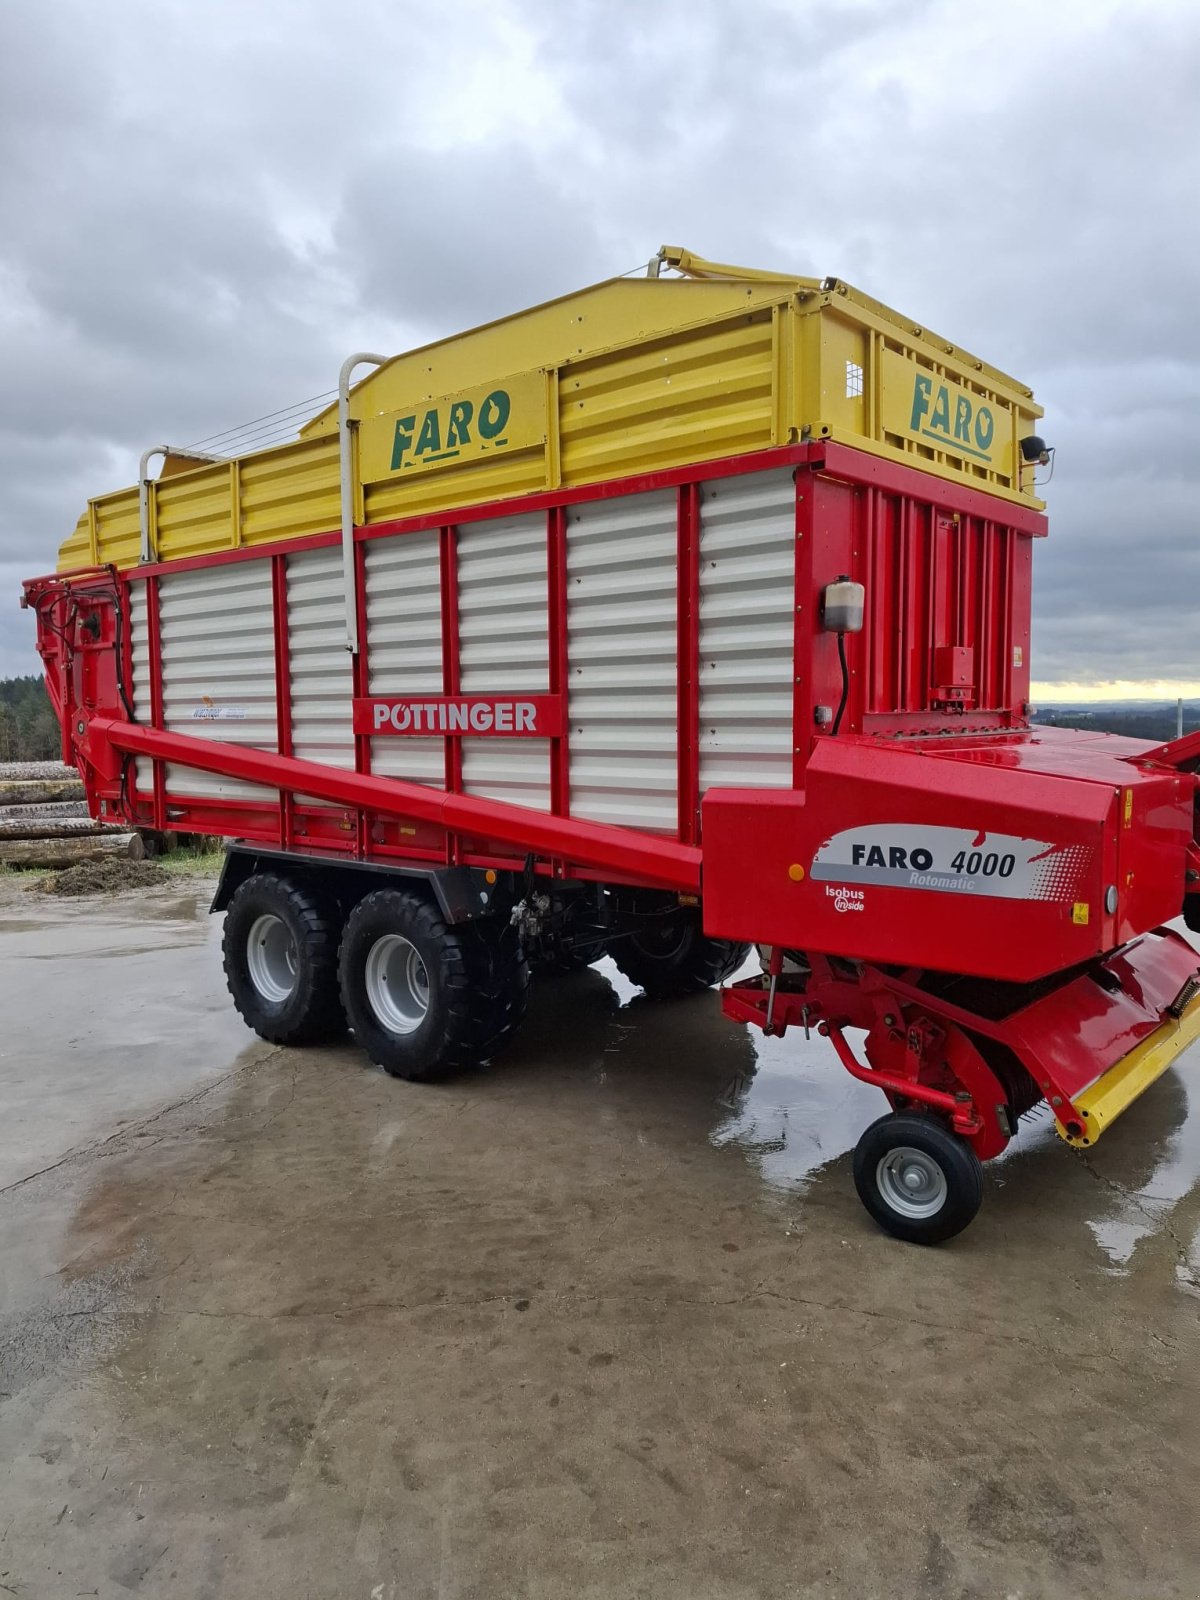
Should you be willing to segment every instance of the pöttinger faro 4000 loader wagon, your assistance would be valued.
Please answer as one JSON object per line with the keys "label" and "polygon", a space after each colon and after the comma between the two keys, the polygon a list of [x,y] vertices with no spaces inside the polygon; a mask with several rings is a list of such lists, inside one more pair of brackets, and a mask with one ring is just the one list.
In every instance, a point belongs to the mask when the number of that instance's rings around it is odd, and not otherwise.
{"label": "p\u00f6ttinger faro 4000 loader wagon", "polygon": [[757,944],[763,973],[721,989],[727,1015],[777,1034],[799,1025],[826,1035],[850,1074],[881,1089],[891,1108],[858,1142],[855,1181],[869,1212],[897,1237],[931,1243],[961,1231],[981,1203],[980,1163],[1003,1150],[1023,1112],[1046,1099],[1066,1142],[1089,1147],[1200,1031],[1200,957],[1167,922],[1200,906],[1194,819],[1200,739],[1164,745],[1029,725],[1030,556],[1046,529],[1033,473],[1045,454],[1029,389],[845,284],[730,268],[664,248],[644,279],[614,279],[410,354],[348,358],[337,405],[312,418],[293,442],[227,460],[148,450],[138,486],[90,501],[52,576],[25,583],[67,758],[81,770],[94,815],[142,829],[226,834],[231,842],[214,908],[225,910],[225,964],[236,1007],[264,1038],[301,1044],[345,1029],[392,1075],[423,1080],[497,1056],[521,1022],[530,971],[583,964],[605,951],[652,996],[693,992],[731,978]]}

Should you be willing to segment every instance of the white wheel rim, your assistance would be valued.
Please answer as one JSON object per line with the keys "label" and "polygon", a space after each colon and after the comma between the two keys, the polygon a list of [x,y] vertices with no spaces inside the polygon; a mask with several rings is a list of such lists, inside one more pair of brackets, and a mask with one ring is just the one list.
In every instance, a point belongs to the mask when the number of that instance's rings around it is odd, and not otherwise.
{"label": "white wheel rim", "polygon": [[418,950],[408,939],[398,934],[387,934],[378,939],[369,951],[365,966],[365,987],[367,999],[376,1018],[385,1029],[397,1035],[411,1034],[419,1028],[427,1014],[430,1002],[430,987],[428,971]]}
{"label": "white wheel rim", "polygon": [[948,1194],[948,1185],[944,1171],[934,1158],[924,1151],[913,1147],[901,1146],[888,1151],[876,1165],[876,1183],[879,1193],[891,1210],[904,1217],[915,1220],[929,1219],[938,1214],[945,1205]]}
{"label": "white wheel rim", "polygon": [[254,921],[247,936],[246,947],[247,967],[252,984],[261,997],[271,1004],[281,1004],[287,1001],[295,990],[298,978],[296,945],[290,929],[282,919],[272,914],[263,914]]}

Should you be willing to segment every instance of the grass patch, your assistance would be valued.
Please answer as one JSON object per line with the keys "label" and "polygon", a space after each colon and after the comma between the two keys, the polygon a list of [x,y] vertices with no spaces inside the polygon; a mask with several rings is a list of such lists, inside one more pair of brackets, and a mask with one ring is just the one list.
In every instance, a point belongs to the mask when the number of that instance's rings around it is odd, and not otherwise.
{"label": "grass patch", "polygon": [[168,875],[182,877],[216,877],[220,872],[224,855],[223,850],[202,850],[189,847],[173,851],[156,858],[156,862]]}
{"label": "grass patch", "polygon": [[[167,879],[199,880],[216,878],[220,872],[224,857],[223,844],[215,848],[190,845],[142,862],[131,861],[123,857],[106,857],[56,868],[20,864],[0,863],[0,881],[10,881],[36,892],[44,879],[47,893],[68,892],[73,882],[88,883],[95,875],[97,891],[118,889],[122,878],[128,879],[128,888],[147,887]],[[56,886],[60,878],[67,887],[60,892]]]}

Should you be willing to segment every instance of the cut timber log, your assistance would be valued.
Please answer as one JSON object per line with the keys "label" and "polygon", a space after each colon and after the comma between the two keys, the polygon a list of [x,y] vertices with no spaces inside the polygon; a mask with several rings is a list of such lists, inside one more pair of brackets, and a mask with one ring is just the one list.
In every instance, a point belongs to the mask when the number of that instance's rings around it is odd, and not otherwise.
{"label": "cut timber log", "polygon": [[51,762],[0,762],[0,780],[64,779],[77,777],[77,769],[59,762]]}
{"label": "cut timber log", "polygon": [[0,840],[58,839],[123,833],[129,830],[84,818],[59,817],[42,813],[13,818],[0,814]]}
{"label": "cut timber log", "polygon": [[78,775],[55,778],[19,779],[0,778],[0,805],[19,805],[56,803],[62,801],[76,801],[84,798],[84,787]]}
{"label": "cut timber log", "polygon": [[77,801],[47,802],[39,804],[0,804],[0,820],[20,820],[33,817],[53,821],[75,818],[87,820],[88,812],[86,801]]}
{"label": "cut timber log", "polygon": [[79,861],[112,858],[142,860],[145,852],[144,842],[138,833],[110,833],[99,835],[54,839],[20,840],[0,839],[0,864],[16,867],[35,868],[55,868],[69,866]]}

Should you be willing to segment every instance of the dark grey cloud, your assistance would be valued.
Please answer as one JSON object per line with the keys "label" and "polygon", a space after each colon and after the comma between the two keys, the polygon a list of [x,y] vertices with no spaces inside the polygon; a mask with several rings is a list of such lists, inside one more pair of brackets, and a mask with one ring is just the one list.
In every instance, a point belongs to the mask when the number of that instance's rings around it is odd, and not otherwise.
{"label": "dark grey cloud", "polygon": [[[968,7],[951,0],[657,0],[463,0],[453,8],[369,0],[334,9],[313,0],[125,0],[113,7],[63,0],[54,6],[0,6],[0,594],[47,566],[89,494],[132,481],[140,449],[163,438],[184,442],[328,388],[350,348],[402,349],[632,267],[665,240],[723,259],[848,279],[1031,383],[1048,410],[1044,431],[1060,449],[1050,496],[1053,534],[1037,555],[1034,673],[1041,679],[1200,678],[1194,589],[1200,407],[1200,222],[1200,11],[1186,0],[1078,0]],[[29,621],[0,600],[0,673],[33,667]]]}

